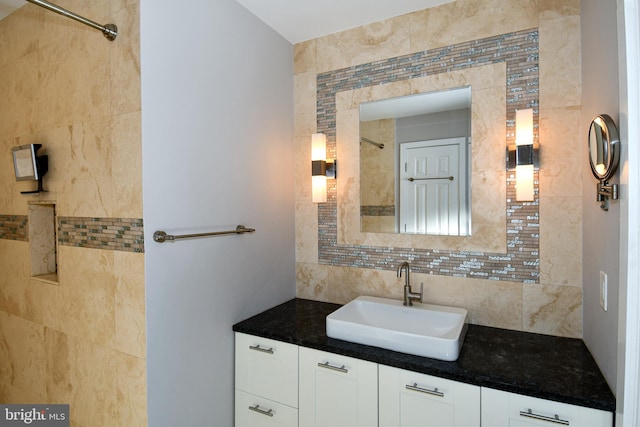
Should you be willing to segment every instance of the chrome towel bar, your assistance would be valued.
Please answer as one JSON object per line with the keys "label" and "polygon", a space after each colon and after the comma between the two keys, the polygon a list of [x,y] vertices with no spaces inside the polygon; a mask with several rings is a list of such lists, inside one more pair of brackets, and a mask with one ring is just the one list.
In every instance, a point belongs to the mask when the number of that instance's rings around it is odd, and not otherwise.
{"label": "chrome towel bar", "polygon": [[214,232],[194,234],[176,235],[170,235],[163,231],[159,230],[154,233],[153,238],[154,242],[163,243],[166,241],[173,241],[181,239],[186,239],[204,237],[217,236],[235,234],[240,234],[251,233],[255,232],[255,229],[246,227],[243,225],[238,225],[235,230],[228,231]]}
{"label": "chrome towel bar", "polygon": [[376,146],[381,149],[384,149],[385,145],[383,143],[379,143],[367,138],[363,137],[361,137],[360,140]]}

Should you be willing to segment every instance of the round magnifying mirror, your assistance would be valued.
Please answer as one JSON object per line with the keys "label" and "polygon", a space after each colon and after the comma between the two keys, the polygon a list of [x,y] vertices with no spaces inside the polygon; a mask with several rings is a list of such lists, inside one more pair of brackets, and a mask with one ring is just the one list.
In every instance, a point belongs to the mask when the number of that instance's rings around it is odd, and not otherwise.
{"label": "round magnifying mirror", "polygon": [[589,136],[588,141],[591,170],[596,178],[601,181],[606,181],[610,179],[617,169],[619,161],[619,137],[617,128],[610,116],[603,114],[595,117],[592,121],[589,131]]}

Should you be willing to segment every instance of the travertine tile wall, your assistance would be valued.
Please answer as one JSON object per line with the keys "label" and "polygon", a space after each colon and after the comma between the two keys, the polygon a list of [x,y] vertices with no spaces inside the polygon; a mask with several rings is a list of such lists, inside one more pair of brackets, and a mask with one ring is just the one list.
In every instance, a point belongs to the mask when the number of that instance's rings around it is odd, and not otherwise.
{"label": "travertine tile wall", "polygon": [[[117,40],[109,43],[99,32],[38,7],[28,4],[0,22],[0,171],[0,363],[0,401],[4,403],[70,403],[71,426],[140,426],[147,425],[144,257],[140,235],[142,212],[140,108],[139,0],[112,0],[96,2],[61,0],[56,3],[99,22],[113,22],[120,28]],[[28,201],[54,203],[58,220],[58,285],[30,278],[29,247],[27,231]],[[11,146],[40,142],[49,158],[49,171],[43,181],[48,192],[34,197],[19,194],[33,184],[15,182],[11,160]],[[95,235],[82,241],[83,225],[99,223],[121,246],[90,247]]]}
{"label": "travertine tile wall", "polygon": [[[335,213],[313,204],[310,199],[309,135],[324,126],[317,112],[318,76],[331,74],[343,69],[516,32],[536,30],[538,35],[538,130],[542,153],[536,212],[531,215],[536,225],[537,251],[533,250],[527,262],[538,272],[535,279],[514,281],[429,274],[422,271],[414,275],[414,283],[424,282],[426,301],[464,307],[469,310],[471,323],[557,335],[578,337],[582,335],[581,218],[581,157],[583,138],[580,129],[580,0],[557,2],[550,0],[459,0],[448,4],[295,45],[296,131],[296,226],[297,294],[302,297],[343,303],[361,294],[401,298],[402,287],[395,274],[395,265],[361,268],[343,265],[328,258],[319,235],[325,225],[335,221]],[[416,248],[409,243],[398,245],[394,238],[361,251],[354,248],[349,256],[357,258],[369,250],[387,252],[394,261],[398,255],[396,248]],[[489,184],[488,195],[497,194],[508,198],[513,187],[504,169],[502,182]],[[507,212],[495,223],[492,234],[505,236],[507,227]],[[351,174],[341,183],[338,170],[338,207],[340,203],[340,188],[349,189]],[[509,130],[503,130],[500,151],[504,150]],[[427,243],[419,249],[434,249]],[[340,139],[338,135],[336,143],[340,154]],[[505,101],[514,94],[504,93]],[[342,233],[338,222],[338,240]],[[484,162],[474,162],[474,169]]]}

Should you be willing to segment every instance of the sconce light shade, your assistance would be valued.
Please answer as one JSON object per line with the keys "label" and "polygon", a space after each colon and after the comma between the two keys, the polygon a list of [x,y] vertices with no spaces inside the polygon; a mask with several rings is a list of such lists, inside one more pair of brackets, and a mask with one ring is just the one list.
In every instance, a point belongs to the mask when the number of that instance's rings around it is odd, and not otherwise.
{"label": "sconce light shade", "polygon": [[326,135],[320,133],[312,134],[312,151],[311,155],[312,165],[312,202],[317,203],[325,203],[327,200],[327,186],[326,182],[327,178],[336,178],[337,164],[336,160],[326,161]]}
{"label": "sconce light shade", "polygon": [[327,198],[326,185],[326,135],[320,133],[312,134],[311,161],[312,159],[312,203],[325,203]]}
{"label": "sconce light shade", "polygon": [[515,170],[516,176],[516,201],[534,201],[534,168],[539,166],[539,145],[534,143],[533,122],[533,109],[516,110],[516,144],[508,148],[508,169]]}

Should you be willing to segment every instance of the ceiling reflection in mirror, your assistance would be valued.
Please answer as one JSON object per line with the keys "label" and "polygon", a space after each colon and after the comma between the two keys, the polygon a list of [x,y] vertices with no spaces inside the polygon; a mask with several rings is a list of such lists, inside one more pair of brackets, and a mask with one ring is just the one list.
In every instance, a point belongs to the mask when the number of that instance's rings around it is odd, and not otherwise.
{"label": "ceiling reflection in mirror", "polygon": [[471,154],[471,86],[380,100],[360,104],[360,224],[362,232],[440,235],[469,236],[471,231]]}

